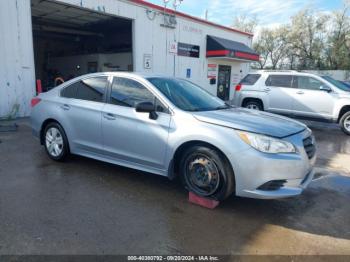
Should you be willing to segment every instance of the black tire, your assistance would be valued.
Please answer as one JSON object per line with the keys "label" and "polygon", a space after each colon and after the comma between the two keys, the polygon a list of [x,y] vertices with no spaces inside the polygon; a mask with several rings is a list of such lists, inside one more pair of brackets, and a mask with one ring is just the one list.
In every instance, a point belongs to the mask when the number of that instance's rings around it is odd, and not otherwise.
{"label": "black tire", "polygon": [[[43,142],[46,152],[50,158],[56,161],[62,162],[66,160],[66,159],[69,154],[69,147],[68,140],[66,136],[65,132],[61,125],[55,122],[51,122],[45,127],[43,137]],[[48,132],[52,132],[50,131],[54,129],[59,132],[59,137],[57,134],[57,141],[61,136],[62,140],[62,146],[59,147],[60,151],[59,150],[57,155],[53,154],[51,150],[48,142],[47,139]]]}
{"label": "black tire", "polygon": [[261,102],[253,100],[248,100],[250,101],[245,102],[243,107],[255,110],[262,111],[263,111],[263,106]]}
{"label": "black tire", "polygon": [[[197,145],[199,146],[194,146],[185,151],[180,162],[180,176],[183,184],[187,190],[200,196],[221,201],[229,197],[234,192],[235,188],[234,174],[230,164],[226,157],[221,153],[214,149],[208,147]],[[198,183],[209,183],[211,186],[198,186]],[[209,173],[208,169],[214,171]],[[202,173],[204,169],[206,172]],[[202,174],[198,174],[199,171]]]}
{"label": "black tire", "polygon": [[350,119],[350,111],[348,112],[347,112],[341,117],[340,122],[339,121],[342,130],[345,134],[350,135],[350,125],[349,127]]}

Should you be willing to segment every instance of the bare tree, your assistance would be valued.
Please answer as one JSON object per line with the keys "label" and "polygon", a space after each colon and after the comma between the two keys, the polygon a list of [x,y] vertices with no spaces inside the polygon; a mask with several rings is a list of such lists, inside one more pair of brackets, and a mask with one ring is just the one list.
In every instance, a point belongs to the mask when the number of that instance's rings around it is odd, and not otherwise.
{"label": "bare tree", "polygon": [[321,62],[322,58],[322,52],[325,46],[325,41],[327,34],[326,23],[329,18],[327,15],[321,14],[317,14],[312,11],[307,9],[301,11],[296,15],[292,19],[290,28],[288,34],[288,43],[293,52],[298,58],[300,65],[301,69],[311,69],[318,68]]}
{"label": "bare tree", "polygon": [[269,42],[268,48],[270,53],[270,60],[272,65],[272,69],[276,69],[278,68],[285,57],[287,53],[287,43],[286,41],[287,27],[283,26],[280,27],[270,31],[268,34]]}
{"label": "bare tree", "polygon": [[286,42],[285,37],[286,31],[285,27],[278,27],[280,28],[272,29],[266,28],[262,29],[258,38],[254,43],[253,47],[260,55],[260,60],[258,63],[261,69],[268,67],[273,69],[277,69],[280,65],[286,55]]}
{"label": "bare tree", "polygon": [[254,50],[258,53],[259,53],[260,57],[259,61],[257,63],[259,69],[264,69],[269,57],[269,51],[267,50],[267,46],[265,42],[265,39],[259,39],[258,41],[254,42],[253,47]]}
{"label": "bare tree", "polygon": [[350,10],[350,1],[345,1],[343,7],[341,10],[334,11],[331,18],[330,27],[330,32],[327,43],[326,53],[327,65],[332,69],[338,70],[336,69],[346,68],[350,69],[350,47],[347,46],[347,42],[350,35],[350,19],[348,14]]}
{"label": "bare tree", "polygon": [[[263,28],[260,33],[254,40],[253,47],[260,55],[260,60],[258,64],[259,69],[268,68],[277,69],[277,68],[300,69],[337,69],[350,70],[350,0],[345,0],[342,8],[330,14],[327,14],[309,9],[305,9],[299,12],[287,23],[275,29]],[[252,27],[247,16],[235,17],[234,25],[246,31],[253,31],[248,29],[256,28],[256,24]],[[253,19],[250,21],[257,21]]]}
{"label": "bare tree", "polygon": [[232,25],[232,27],[243,31],[245,32],[252,33],[254,32],[258,23],[258,20],[256,16],[249,17],[249,16],[243,14],[235,17],[234,17]]}

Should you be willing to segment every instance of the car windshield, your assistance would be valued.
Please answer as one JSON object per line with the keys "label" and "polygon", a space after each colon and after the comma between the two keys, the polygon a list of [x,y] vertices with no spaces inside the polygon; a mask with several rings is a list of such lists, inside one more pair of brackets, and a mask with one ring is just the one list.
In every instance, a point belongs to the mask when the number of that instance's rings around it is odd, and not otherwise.
{"label": "car windshield", "polygon": [[322,76],[322,78],[329,82],[338,88],[344,91],[349,91],[350,93],[350,87],[349,87],[343,83],[337,80],[336,80],[329,76]]}
{"label": "car windshield", "polygon": [[180,79],[170,78],[166,78],[154,77],[146,79],[150,82],[163,94],[177,107],[185,111],[209,111],[226,109],[231,107],[220,99],[212,95],[200,87],[188,81]]}

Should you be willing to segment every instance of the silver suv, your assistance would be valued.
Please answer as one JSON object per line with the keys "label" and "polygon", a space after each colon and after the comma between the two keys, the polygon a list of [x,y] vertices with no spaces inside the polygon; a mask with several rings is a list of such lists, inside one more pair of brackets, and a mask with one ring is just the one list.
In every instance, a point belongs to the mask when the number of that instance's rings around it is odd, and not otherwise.
{"label": "silver suv", "polygon": [[329,121],[339,123],[343,131],[350,136],[350,88],[343,83],[330,77],[295,71],[274,71],[264,70],[248,74],[236,87],[236,91],[234,99],[234,105],[252,109],[263,110],[285,115],[314,120]]}

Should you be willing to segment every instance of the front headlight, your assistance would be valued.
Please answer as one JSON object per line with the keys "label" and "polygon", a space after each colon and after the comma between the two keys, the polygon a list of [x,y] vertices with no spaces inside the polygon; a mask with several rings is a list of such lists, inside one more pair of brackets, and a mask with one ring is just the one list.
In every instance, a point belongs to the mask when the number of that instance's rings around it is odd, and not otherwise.
{"label": "front headlight", "polygon": [[266,153],[276,154],[277,153],[296,153],[296,149],[294,145],[286,141],[279,139],[274,138],[267,136],[252,133],[240,131],[237,131],[239,135],[240,138],[246,143],[259,151]]}

